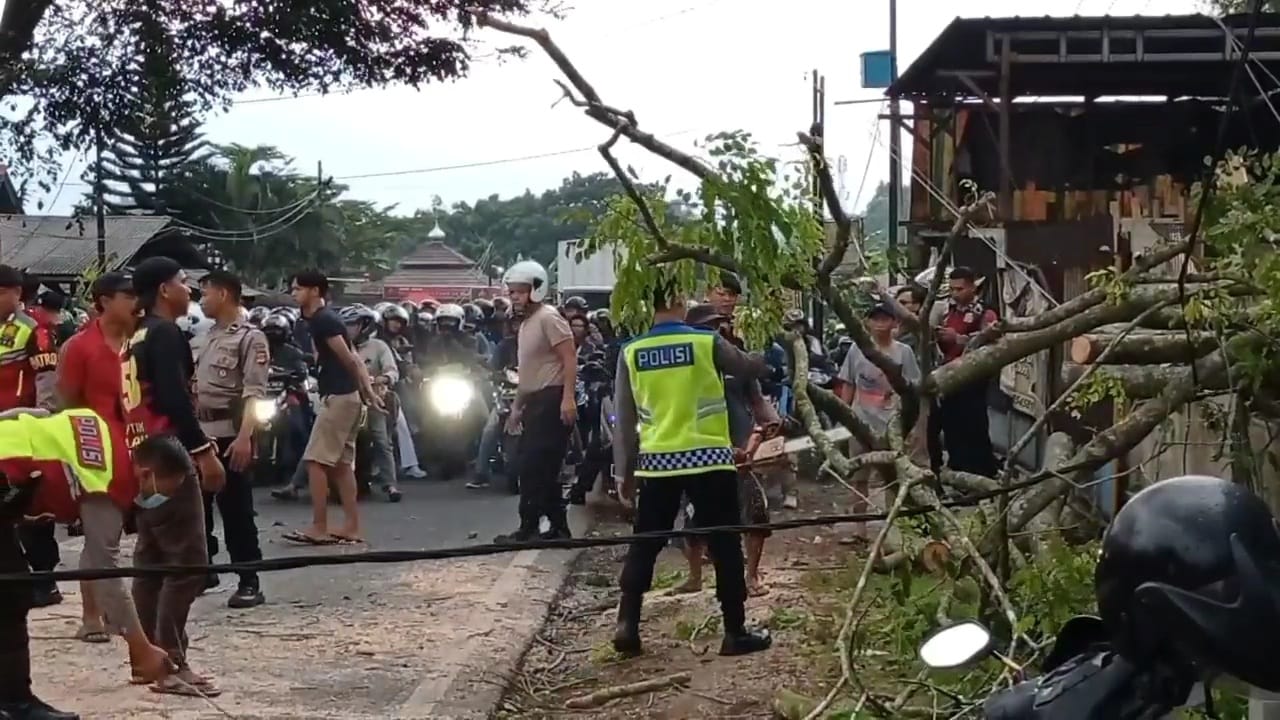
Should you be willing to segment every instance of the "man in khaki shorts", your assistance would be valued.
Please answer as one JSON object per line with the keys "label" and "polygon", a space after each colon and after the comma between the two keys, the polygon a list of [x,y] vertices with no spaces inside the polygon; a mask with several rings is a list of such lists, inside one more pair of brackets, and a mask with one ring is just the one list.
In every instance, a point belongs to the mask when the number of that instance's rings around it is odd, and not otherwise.
{"label": "man in khaki shorts", "polygon": [[[284,539],[311,545],[328,545],[343,542],[362,542],[354,467],[356,436],[364,420],[366,403],[383,410],[382,402],[375,394],[366,369],[353,350],[344,325],[337,313],[326,306],[328,279],[318,271],[304,271],[294,276],[291,292],[301,309],[315,343],[318,367],[318,389],[321,399],[308,443],[302,456],[306,466],[314,520],[309,528],[287,532]],[[344,522],[341,531],[332,532],[328,530],[327,505],[330,481],[337,487],[344,514]]]}

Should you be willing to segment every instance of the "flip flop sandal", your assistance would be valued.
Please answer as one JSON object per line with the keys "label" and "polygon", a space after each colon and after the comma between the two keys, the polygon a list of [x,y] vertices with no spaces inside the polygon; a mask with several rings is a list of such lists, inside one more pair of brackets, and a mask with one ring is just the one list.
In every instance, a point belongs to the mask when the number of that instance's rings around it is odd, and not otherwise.
{"label": "flip flop sandal", "polygon": [[106,643],[110,642],[111,636],[104,627],[100,625],[82,624],[76,633],[75,637],[85,643],[98,644]]}
{"label": "flip flop sandal", "polygon": [[211,698],[220,696],[222,691],[211,684],[195,685],[171,678],[165,681],[155,683],[150,686],[151,693],[165,694],[197,698]]}
{"label": "flip flop sandal", "polygon": [[335,534],[331,533],[329,537],[331,538],[334,544],[348,545],[363,544],[366,542],[363,538]]}
{"label": "flip flop sandal", "polygon": [[283,534],[283,539],[299,544],[314,546],[324,546],[338,544],[338,540],[332,536],[322,538],[318,538],[299,531],[291,531]]}

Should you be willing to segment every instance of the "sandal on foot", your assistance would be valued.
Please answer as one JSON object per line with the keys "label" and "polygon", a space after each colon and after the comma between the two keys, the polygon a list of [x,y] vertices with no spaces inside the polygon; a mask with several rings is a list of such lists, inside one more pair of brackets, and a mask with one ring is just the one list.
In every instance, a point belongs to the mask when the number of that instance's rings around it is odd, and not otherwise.
{"label": "sandal on foot", "polygon": [[154,683],[150,687],[151,692],[159,694],[168,694],[186,697],[203,698],[212,698],[221,695],[221,690],[210,684],[194,685],[172,676],[162,681]]}
{"label": "sandal on foot", "polygon": [[102,624],[88,623],[83,623],[74,636],[79,640],[86,643],[97,644],[106,643],[110,642],[110,634]]}
{"label": "sandal on foot", "polygon": [[342,544],[346,545],[353,544],[363,544],[366,542],[363,538],[356,536],[351,536],[335,533],[330,533],[329,536],[333,544]]}
{"label": "sandal on foot", "polygon": [[304,545],[319,546],[333,545],[339,542],[334,536],[316,537],[308,534],[302,531],[295,530],[284,533],[282,537],[288,541]]}

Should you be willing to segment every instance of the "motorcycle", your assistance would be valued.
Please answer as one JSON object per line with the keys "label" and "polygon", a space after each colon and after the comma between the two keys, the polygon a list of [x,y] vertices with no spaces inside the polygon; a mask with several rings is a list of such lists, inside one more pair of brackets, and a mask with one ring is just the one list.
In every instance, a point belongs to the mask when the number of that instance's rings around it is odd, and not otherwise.
{"label": "motorcycle", "polygon": [[585,418],[586,436],[581,438],[584,462],[596,470],[589,479],[584,478],[584,486],[577,490],[584,495],[593,489],[600,474],[599,470],[608,470],[611,458],[612,428],[606,420],[612,411],[613,378],[605,364],[605,353],[597,351],[591,354],[582,365],[578,374],[583,390],[579,398],[579,416]]}
{"label": "motorcycle", "polygon": [[520,432],[518,428],[510,434],[507,430],[507,421],[511,413],[511,408],[516,396],[519,380],[518,371],[513,368],[507,368],[495,378],[494,399],[499,430],[499,440],[495,458],[491,459],[494,471],[502,473],[506,480],[506,489],[513,495],[519,493],[518,450]]}
{"label": "motorcycle", "polygon": [[[305,443],[305,438],[299,438],[289,443],[287,435],[291,430],[289,418],[292,413],[302,413],[306,427],[310,428],[314,405],[313,397],[316,392],[316,380],[307,374],[274,367],[269,372],[266,397],[250,399],[252,413],[256,421],[255,440],[254,476],[256,484],[277,486],[288,479],[298,459],[285,457],[285,450],[300,442]],[[301,455],[303,447],[292,447],[295,454]]]}
{"label": "motorcycle", "polygon": [[487,413],[480,387],[471,369],[462,365],[452,364],[440,367],[427,376],[422,382],[422,395],[426,400],[423,415],[423,454],[428,462],[436,466],[442,478],[447,479],[463,474],[474,453]]}
{"label": "motorcycle", "polygon": [[1177,708],[1202,704],[1206,689],[1199,683],[1191,686],[1168,673],[1138,668],[1111,650],[1106,629],[1101,620],[1090,616],[1076,616],[1063,625],[1041,667],[1042,676],[1026,680],[1025,669],[995,652],[993,635],[982,624],[972,620],[964,620],[934,631],[921,645],[919,655],[926,666],[935,669],[956,669],[966,667],[992,655],[1013,671],[1018,684],[989,696],[983,705],[983,716],[989,720],[1156,720],[1166,717]]}

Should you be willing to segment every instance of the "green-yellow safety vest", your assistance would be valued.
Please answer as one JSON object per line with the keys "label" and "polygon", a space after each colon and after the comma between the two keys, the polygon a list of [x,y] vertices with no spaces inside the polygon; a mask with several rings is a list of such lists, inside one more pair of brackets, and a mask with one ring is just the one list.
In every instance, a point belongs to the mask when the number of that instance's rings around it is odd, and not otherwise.
{"label": "green-yellow safety vest", "polygon": [[679,323],[661,323],[627,344],[623,350],[639,420],[639,453],[635,476],[640,477],[682,476],[716,470],[735,470],[723,379],[714,362],[715,333]]}
{"label": "green-yellow safety vest", "polygon": [[94,411],[87,409],[69,409],[46,417],[24,414],[19,414],[0,420],[0,460],[20,459],[38,462],[61,462],[68,468],[82,491],[89,493],[105,493],[111,485],[114,450],[107,424]]}

